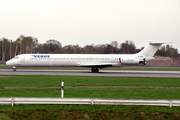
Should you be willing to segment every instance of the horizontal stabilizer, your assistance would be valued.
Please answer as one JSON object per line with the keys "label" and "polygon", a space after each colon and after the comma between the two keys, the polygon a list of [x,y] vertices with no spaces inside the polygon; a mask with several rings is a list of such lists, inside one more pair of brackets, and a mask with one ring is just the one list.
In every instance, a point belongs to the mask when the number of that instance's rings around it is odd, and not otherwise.
{"label": "horizontal stabilizer", "polygon": [[153,42],[155,41],[148,43],[151,45],[161,45],[165,43],[161,42]]}

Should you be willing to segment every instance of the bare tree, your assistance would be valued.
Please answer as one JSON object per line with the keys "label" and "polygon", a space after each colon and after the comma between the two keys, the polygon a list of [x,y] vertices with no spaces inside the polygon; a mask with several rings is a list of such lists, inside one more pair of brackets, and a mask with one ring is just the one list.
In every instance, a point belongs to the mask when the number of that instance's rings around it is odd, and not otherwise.
{"label": "bare tree", "polygon": [[126,40],[126,42],[121,44],[120,46],[122,53],[131,54],[136,53],[136,47],[132,41],[130,40]]}
{"label": "bare tree", "polygon": [[157,51],[155,55],[161,56],[174,57],[178,57],[178,50],[169,45],[165,45],[167,46],[161,46],[159,50]]}
{"label": "bare tree", "polygon": [[8,50],[9,46],[9,42],[10,43],[8,39],[4,38],[1,39],[2,43],[2,61],[5,61],[7,56],[6,54]]}
{"label": "bare tree", "polygon": [[50,52],[59,51],[62,47],[61,43],[58,41],[53,39],[51,40],[46,41],[47,46],[48,45]]}

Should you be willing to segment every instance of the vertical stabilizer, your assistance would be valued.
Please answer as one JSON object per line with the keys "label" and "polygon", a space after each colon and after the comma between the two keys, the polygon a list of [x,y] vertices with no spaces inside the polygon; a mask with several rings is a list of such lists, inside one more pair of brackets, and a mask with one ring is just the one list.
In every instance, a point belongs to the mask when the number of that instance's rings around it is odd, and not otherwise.
{"label": "vertical stabilizer", "polygon": [[161,42],[150,42],[145,48],[138,53],[138,55],[141,55],[149,57],[153,57],[154,55],[162,44],[164,43]]}

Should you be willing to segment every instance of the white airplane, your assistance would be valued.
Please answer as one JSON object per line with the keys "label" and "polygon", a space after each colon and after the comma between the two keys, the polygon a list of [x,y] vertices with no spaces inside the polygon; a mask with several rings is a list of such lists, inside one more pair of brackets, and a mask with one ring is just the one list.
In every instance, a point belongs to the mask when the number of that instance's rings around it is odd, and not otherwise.
{"label": "white airplane", "polygon": [[146,62],[151,60],[155,58],[153,57],[156,52],[163,43],[161,42],[150,42],[143,50],[138,53],[134,54],[22,54],[18,55],[11,59],[6,62],[6,65],[11,66],[13,66],[13,70],[16,71],[16,67],[90,67],[92,72],[99,72],[99,68],[114,67],[118,67],[125,65],[132,65],[141,64],[139,63],[146,65]]}

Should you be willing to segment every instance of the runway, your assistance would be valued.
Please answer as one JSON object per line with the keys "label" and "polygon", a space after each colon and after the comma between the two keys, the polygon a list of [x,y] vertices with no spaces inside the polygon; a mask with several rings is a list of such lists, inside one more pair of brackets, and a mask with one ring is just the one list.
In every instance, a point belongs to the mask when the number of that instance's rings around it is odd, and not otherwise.
{"label": "runway", "polygon": [[115,76],[120,77],[124,76],[133,77],[157,77],[174,78],[180,78],[180,71],[141,71],[119,70],[100,70],[100,72],[98,73],[93,73],[89,70],[36,70],[30,69],[32,70],[22,69],[17,69],[17,71],[13,71],[12,69],[0,69],[0,75],[49,75],[70,76]]}

